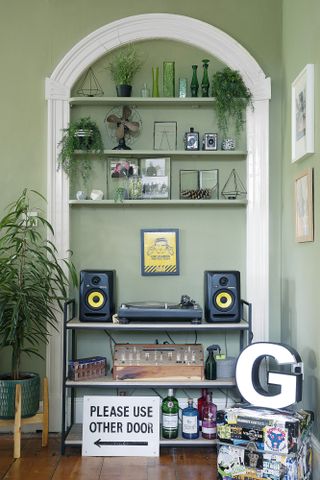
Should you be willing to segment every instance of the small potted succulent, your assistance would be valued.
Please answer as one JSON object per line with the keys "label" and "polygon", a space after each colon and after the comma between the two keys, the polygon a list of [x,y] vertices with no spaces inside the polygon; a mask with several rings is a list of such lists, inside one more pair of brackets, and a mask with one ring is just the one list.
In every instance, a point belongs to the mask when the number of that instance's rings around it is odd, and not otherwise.
{"label": "small potted succulent", "polygon": [[[68,260],[62,260],[58,258],[56,249],[52,241],[48,240],[46,236],[46,228],[54,236],[54,232],[51,225],[42,215],[40,210],[33,205],[33,196],[40,200],[45,200],[40,194],[34,191],[29,192],[25,189],[16,201],[9,205],[8,211],[0,221],[0,348],[8,349],[11,354],[11,372],[0,374],[0,418],[14,418],[14,409],[15,387],[17,383],[21,383],[22,399],[22,417],[33,416],[39,408],[40,388],[40,376],[36,373],[22,371],[24,355],[41,357],[39,345],[47,343],[51,326],[56,329],[56,314],[63,306],[63,302],[67,299],[69,284],[77,285],[77,278],[73,264]],[[29,212],[36,212],[38,216],[32,216]]]}
{"label": "small potted succulent", "polygon": [[113,80],[116,86],[117,96],[131,97],[133,79],[137,72],[141,69],[143,62],[134,45],[131,44],[121,49],[113,55],[107,67],[111,74]]}
{"label": "small potted succulent", "polygon": [[[78,120],[70,122],[68,128],[63,129],[63,136],[59,145],[61,148],[58,160],[60,166],[68,176],[72,178],[78,173],[81,177],[86,189],[92,166],[88,153],[90,154],[94,153],[99,155],[103,154],[104,147],[100,131],[95,121],[94,121],[89,117],[85,117]],[[80,151],[81,155],[76,156],[75,151]]]}
{"label": "small potted succulent", "polygon": [[217,117],[218,128],[227,146],[232,144],[231,138],[227,139],[228,135],[230,135],[230,124],[234,122],[235,138],[238,139],[245,123],[245,110],[250,105],[253,109],[252,94],[248,87],[245,84],[240,73],[227,67],[226,67],[221,71],[217,71],[212,78],[212,96],[215,97],[215,101],[214,106],[216,111]]}

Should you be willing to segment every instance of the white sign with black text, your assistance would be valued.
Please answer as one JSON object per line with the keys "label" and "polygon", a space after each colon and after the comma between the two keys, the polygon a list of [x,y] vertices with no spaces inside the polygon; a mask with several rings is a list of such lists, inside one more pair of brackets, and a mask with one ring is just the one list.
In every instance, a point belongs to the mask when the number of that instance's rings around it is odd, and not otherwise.
{"label": "white sign with black text", "polygon": [[159,456],[159,434],[160,412],[160,397],[96,396],[84,396],[83,403],[83,421],[82,456]]}

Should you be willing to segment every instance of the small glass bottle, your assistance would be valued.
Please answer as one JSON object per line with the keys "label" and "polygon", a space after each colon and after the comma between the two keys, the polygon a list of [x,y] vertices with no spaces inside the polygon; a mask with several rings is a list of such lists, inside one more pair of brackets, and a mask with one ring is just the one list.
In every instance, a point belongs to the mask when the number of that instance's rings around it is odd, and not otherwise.
{"label": "small glass bottle", "polygon": [[141,90],[141,97],[149,97],[150,95],[149,88],[148,88],[146,83],[144,83],[144,85],[142,89]]}
{"label": "small glass bottle", "polygon": [[168,389],[168,393],[167,397],[163,399],[161,408],[162,414],[162,434],[163,438],[170,439],[177,438],[178,434],[178,425],[179,409],[179,405],[178,400],[174,397],[172,388]]}
{"label": "small glass bottle", "polygon": [[190,439],[195,439],[199,437],[199,413],[197,409],[193,407],[193,399],[189,397],[188,402],[188,406],[182,410],[182,434],[183,438]]}
{"label": "small glass bottle", "polygon": [[190,85],[191,95],[191,97],[197,97],[198,95],[199,84],[197,76],[197,71],[198,65],[192,65],[192,71],[193,69],[192,77]]}
{"label": "small glass bottle", "polygon": [[212,401],[212,393],[208,393],[206,401],[203,406],[203,410],[202,431],[202,437],[208,439],[216,439],[216,417],[217,409],[216,405]]}
{"label": "small glass bottle", "polygon": [[206,398],[208,393],[207,388],[203,388],[202,390],[201,388],[201,397],[198,398],[197,403],[197,407],[199,414],[199,429],[201,432],[202,427],[203,411],[203,406],[206,401]]}
{"label": "small glass bottle", "polygon": [[208,59],[204,59],[202,60],[203,64],[203,77],[201,85],[201,89],[202,97],[208,97],[209,95],[209,86],[210,86],[208,74],[208,67],[209,61]]}

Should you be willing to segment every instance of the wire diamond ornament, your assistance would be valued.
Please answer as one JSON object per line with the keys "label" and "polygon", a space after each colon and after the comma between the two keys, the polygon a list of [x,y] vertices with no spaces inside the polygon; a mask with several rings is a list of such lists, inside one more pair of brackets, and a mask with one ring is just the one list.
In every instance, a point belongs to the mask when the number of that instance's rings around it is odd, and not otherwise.
{"label": "wire diamond ornament", "polygon": [[76,93],[80,96],[94,97],[97,96],[103,96],[104,93],[99,83],[97,78],[94,73],[93,69],[90,67],[87,71]]}
{"label": "wire diamond ornament", "polygon": [[229,199],[234,199],[245,198],[247,193],[247,192],[238,174],[235,169],[233,169],[230,174],[221,192],[221,194],[224,198]]}

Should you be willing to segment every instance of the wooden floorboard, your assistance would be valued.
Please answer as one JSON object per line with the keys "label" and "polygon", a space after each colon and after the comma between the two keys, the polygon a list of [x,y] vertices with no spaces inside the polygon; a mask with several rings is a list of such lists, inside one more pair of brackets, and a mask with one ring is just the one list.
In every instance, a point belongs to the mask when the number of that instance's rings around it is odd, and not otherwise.
{"label": "wooden floorboard", "polygon": [[133,480],[217,480],[216,467],[216,456],[215,451],[208,448],[195,447],[181,448],[162,448],[160,457],[82,457],[80,448],[67,448],[65,456],[60,455],[60,440],[58,435],[50,435],[48,447],[41,448],[41,436],[37,434],[24,434],[21,443],[21,459],[12,459],[13,449],[13,440],[12,436],[0,434],[0,480]]}

